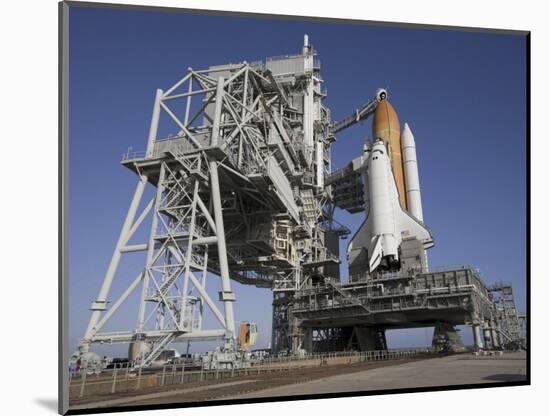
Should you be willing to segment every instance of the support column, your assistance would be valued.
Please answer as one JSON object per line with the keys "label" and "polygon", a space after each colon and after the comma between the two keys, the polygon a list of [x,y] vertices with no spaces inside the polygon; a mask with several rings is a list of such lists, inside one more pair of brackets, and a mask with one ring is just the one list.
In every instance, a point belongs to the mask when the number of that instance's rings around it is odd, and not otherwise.
{"label": "support column", "polygon": [[222,208],[218,174],[218,166],[216,161],[210,161],[209,164],[211,180],[211,189],[214,215],[216,226],[216,231],[222,291],[220,293],[220,300],[224,303],[225,319],[227,335],[226,341],[234,345],[235,335],[235,330],[233,304],[235,300],[235,296],[231,289],[225,237]]}
{"label": "support column", "polygon": [[308,353],[312,353],[313,351],[313,332],[312,328],[304,328],[303,331],[304,334],[302,344],[302,349],[306,351]]}
{"label": "support column", "polygon": [[354,329],[359,348],[362,351],[383,350],[387,350],[387,343],[385,335],[385,329],[381,327],[367,327],[356,326]]}
{"label": "support column", "polygon": [[[184,281],[182,290],[181,309],[179,324],[183,329],[187,313],[193,311],[188,311],[187,307],[188,300],[187,298],[189,282],[189,276],[192,272],[191,267],[193,252],[193,241],[195,237],[195,226],[197,206],[197,201],[199,197],[198,190],[199,192],[199,181],[195,177],[194,181],[193,200],[191,206],[191,220],[188,233],[189,234],[187,246],[185,264]],[[189,326],[192,327],[192,317],[191,315],[189,321]],[[207,257],[206,259],[205,270],[207,266]],[[201,309],[202,307],[202,296],[201,298]],[[206,248],[205,253],[209,250]],[[201,322],[202,320],[202,314],[201,316]]]}
{"label": "support column", "polygon": [[483,334],[485,349],[489,350],[490,349],[494,349],[494,346],[492,342],[492,334],[489,321],[484,321],[483,328]]}
{"label": "support column", "polygon": [[483,346],[481,337],[480,324],[476,323],[472,325],[474,340],[474,349],[477,350],[482,350]]}
{"label": "support column", "polygon": [[221,120],[221,115],[223,103],[224,91],[224,77],[219,77],[218,79],[215,103],[214,117],[212,127],[211,146],[219,146],[219,136]]}
{"label": "support column", "polygon": [[376,329],[377,349],[382,350],[387,350],[387,342],[386,338],[385,329],[382,327],[377,327]]}
{"label": "support column", "polygon": [[154,148],[154,143],[156,139],[157,134],[160,115],[160,105],[162,98],[163,92],[160,88],[156,90],[155,100],[153,108],[152,116],[148,138],[146,153],[147,157],[152,157]]}
{"label": "support column", "polygon": [[300,328],[300,323],[298,319],[292,315],[292,309],[290,306],[288,310],[289,322],[289,334],[291,338],[291,352],[293,355],[297,355],[301,346],[303,342],[303,334],[301,326]]}
{"label": "support column", "polygon": [[497,324],[495,320],[492,320],[491,323],[491,331],[493,347],[495,349],[500,349],[501,345],[499,338],[499,335],[497,329]]}
{"label": "support column", "polygon": [[452,324],[444,322],[437,322],[434,328],[434,332],[432,342],[432,349],[437,352],[457,352],[465,350],[462,340],[456,329]]}
{"label": "support column", "polygon": [[[218,252],[222,290],[220,293],[220,299],[224,305],[226,332],[226,348],[233,348],[235,345],[235,329],[233,303],[235,300],[235,295],[231,290],[225,236],[218,171],[218,163],[214,160],[210,160],[209,163],[212,206],[216,227],[216,231]],[[211,146],[220,146],[220,128],[222,113],[224,90],[224,78],[219,76],[217,86],[214,115],[212,127]]]}
{"label": "support column", "polygon": [[273,291],[272,316],[272,330],[271,353],[276,354],[282,351],[291,351],[291,346],[289,342],[289,334],[288,332],[290,323],[289,310],[289,305],[291,302],[291,295],[287,292],[279,292]]}
{"label": "support column", "polygon": [[137,331],[139,333],[143,331],[144,327],[146,300],[148,289],[150,276],[149,274],[153,259],[155,244],[154,238],[158,224],[158,211],[162,199],[163,185],[165,174],[165,167],[163,163],[160,168],[159,179],[157,185],[157,189],[153,207],[152,220],[149,238],[148,250],[147,254],[146,265],[143,282],[138,314]]}
{"label": "support column", "polygon": [[498,320],[496,326],[498,329],[497,334],[499,345],[502,348],[500,349],[504,349],[505,343],[506,345],[506,340],[503,335],[501,331],[500,323]]}

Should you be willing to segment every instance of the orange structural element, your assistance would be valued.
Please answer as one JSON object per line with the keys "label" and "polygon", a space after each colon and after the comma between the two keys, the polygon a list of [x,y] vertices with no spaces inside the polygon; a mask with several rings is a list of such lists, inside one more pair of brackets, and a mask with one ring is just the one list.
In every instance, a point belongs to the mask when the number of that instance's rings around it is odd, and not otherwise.
{"label": "orange structural element", "polygon": [[240,324],[239,333],[239,343],[242,349],[243,348],[255,345],[256,341],[257,333],[257,328],[255,323],[244,322]]}
{"label": "orange structural element", "polygon": [[372,128],[373,140],[379,138],[383,140],[387,147],[390,160],[397,187],[399,193],[400,203],[403,209],[407,209],[406,190],[404,173],[399,119],[395,110],[388,100],[381,100],[374,113]]}

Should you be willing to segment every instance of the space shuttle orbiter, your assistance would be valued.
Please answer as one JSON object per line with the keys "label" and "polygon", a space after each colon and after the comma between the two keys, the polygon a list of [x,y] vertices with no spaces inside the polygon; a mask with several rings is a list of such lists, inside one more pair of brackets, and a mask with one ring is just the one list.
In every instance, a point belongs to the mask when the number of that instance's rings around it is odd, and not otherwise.
{"label": "space shuttle orbiter", "polygon": [[[365,192],[368,202],[368,211],[367,218],[356,233],[348,246],[348,260],[351,268],[356,262],[367,263],[369,273],[380,267],[391,271],[399,269],[400,265],[399,254],[399,248],[404,238],[417,238],[423,245],[425,250],[433,245],[433,238],[430,232],[419,219],[415,218],[402,207],[396,181],[386,143],[381,139],[377,139],[367,155],[366,168],[364,172]],[[414,159],[416,163],[416,154]],[[412,166],[416,169],[416,165]]]}

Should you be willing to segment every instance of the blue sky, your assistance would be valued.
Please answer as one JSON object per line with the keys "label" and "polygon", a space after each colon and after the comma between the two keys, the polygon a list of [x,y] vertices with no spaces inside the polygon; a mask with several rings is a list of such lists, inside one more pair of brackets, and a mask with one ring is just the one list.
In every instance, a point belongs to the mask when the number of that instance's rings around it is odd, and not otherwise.
{"label": "blue sky", "polygon": [[[370,98],[378,87],[388,88],[390,100],[403,123],[408,122],[416,138],[425,221],[434,235],[436,245],[429,253],[431,267],[469,264],[479,269],[486,282],[509,281],[513,283],[519,310],[526,310],[526,105],[525,38],[519,35],[486,34],[368,26],[363,24],[317,23],[286,20],[70,7],[70,233],[69,266],[70,305],[70,344],[75,347],[87,324],[90,302],[96,297],[136,184],[136,176],[120,165],[121,155],[130,147],[137,151],[145,148],[155,88],[166,89],[184,75],[188,67],[199,69],[222,63],[258,60],[270,56],[300,52],[305,32],[319,53],[328,97],[324,104],[330,107],[334,120],[343,117]],[[233,284],[238,300],[236,307],[236,320],[255,320],[259,327],[259,347],[268,344],[271,325],[271,291]],[[369,120],[339,134],[332,150],[334,168],[342,167],[360,154],[364,139],[371,136]],[[387,336],[391,347],[425,345],[431,341],[431,330],[390,331]],[[144,265],[140,257],[133,255],[124,260],[113,286],[113,300]],[[130,301],[110,330],[134,328],[137,312]],[[355,231],[365,217],[361,214],[350,215],[339,211],[339,220]],[[463,330],[465,342],[471,342],[470,330]],[[119,347],[104,352],[124,354],[124,349]]]}

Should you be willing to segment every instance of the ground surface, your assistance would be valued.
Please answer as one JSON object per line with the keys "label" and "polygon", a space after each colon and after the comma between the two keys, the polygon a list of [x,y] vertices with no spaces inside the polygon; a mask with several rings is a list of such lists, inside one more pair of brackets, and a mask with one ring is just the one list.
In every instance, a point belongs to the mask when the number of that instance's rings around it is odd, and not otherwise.
{"label": "ground surface", "polygon": [[231,398],[253,398],[310,394],[318,394],[374,390],[468,384],[489,383],[512,381],[521,381],[526,379],[526,358],[525,353],[510,353],[496,357],[479,357],[459,355],[435,359],[425,360],[388,367],[372,369],[320,379],[294,386],[283,386],[235,396]]}
{"label": "ground surface", "polygon": [[501,356],[476,356],[464,354],[433,358],[361,363],[357,364],[298,369],[289,372],[254,375],[220,382],[183,388],[176,386],[139,394],[131,394],[114,398],[105,398],[72,403],[71,409],[79,409],[103,407],[176,403],[194,402],[288,396],[376,390],[453,385],[521,381],[526,379],[526,353],[508,353]]}

